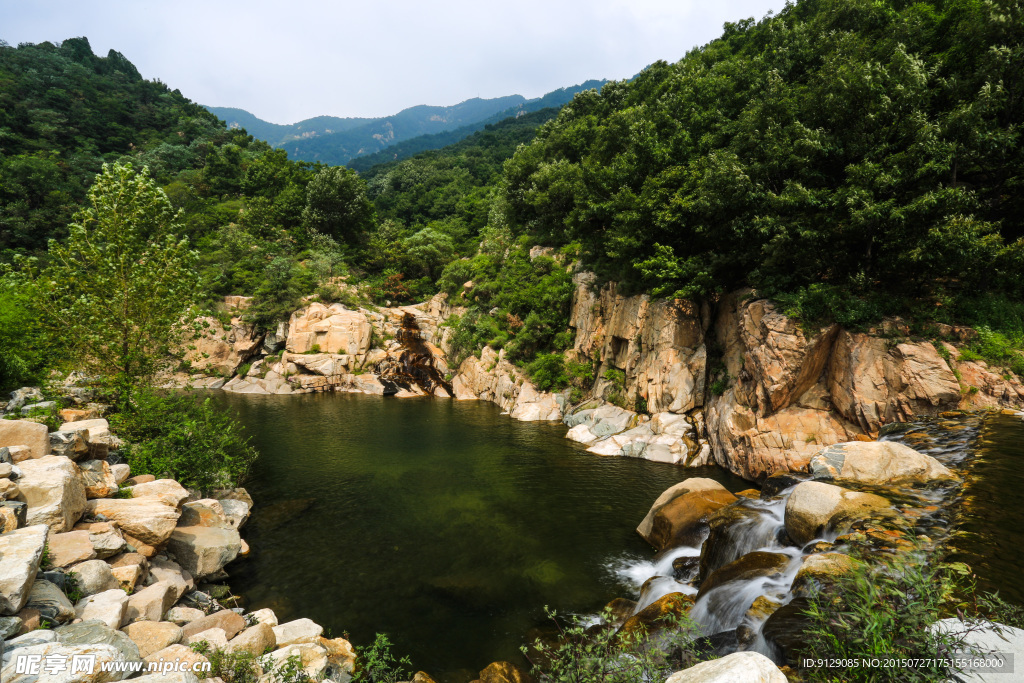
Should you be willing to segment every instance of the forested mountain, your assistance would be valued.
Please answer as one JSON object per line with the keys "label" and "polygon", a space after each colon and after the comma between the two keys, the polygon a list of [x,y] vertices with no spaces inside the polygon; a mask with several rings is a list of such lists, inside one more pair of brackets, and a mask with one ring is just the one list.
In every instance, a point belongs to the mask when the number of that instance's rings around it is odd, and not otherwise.
{"label": "forested mountain", "polygon": [[238,108],[205,106],[208,110],[225,122],[229,128],[242,128],[259,140],[263,140],[273,146],[278,147],[291,140],[330,133],[344,131],[373,122],[378,119],[353,117],[345,118],[326,116],[319,116],[288,125],[270,123],[259,118],[247,111]]}

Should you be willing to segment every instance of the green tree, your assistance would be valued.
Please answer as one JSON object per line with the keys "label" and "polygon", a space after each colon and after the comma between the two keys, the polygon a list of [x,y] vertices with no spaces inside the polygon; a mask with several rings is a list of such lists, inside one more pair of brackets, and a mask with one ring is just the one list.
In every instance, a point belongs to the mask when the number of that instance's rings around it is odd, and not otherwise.
{"label": "green tree", "polygon": [[166,195],[149,176],[145,168],[137,174],[130,164],[105,165],[88,194],[88,205],[76,214],[67,242],[50,241],[48,265],[38,275],[40,302],[46,326],[70,349],[74,349],[86,369],[108,379],[126,404],[135,390],[171,362],[173,353],[185,341],[197,280],[194,268],[198,258],[186,241],[173,233],[181,227]]}
{"label": "green tree", "polygon": [[373,207],[367,196],[365,183],[354,171],[341,167],[327,167],[320,170],[307,186],[307,203],[302,215],[303,222],[308,229],[320,232],[349,243],[357,242],[362,234],[369,230],[373,222]]}

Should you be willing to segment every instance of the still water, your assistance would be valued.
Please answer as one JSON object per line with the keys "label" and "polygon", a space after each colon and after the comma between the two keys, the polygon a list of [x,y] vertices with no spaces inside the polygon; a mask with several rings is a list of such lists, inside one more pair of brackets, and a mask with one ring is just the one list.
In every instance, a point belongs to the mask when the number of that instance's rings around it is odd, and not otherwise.
{"label": "still water", "polygon": [[564,438],[564,425],[515,422],[490,403],[335,394],[268,396],[220,394],[216,396],[236,411],[262,455],[247,486],[257,507],[243,534],[252,549],[251,557],[231,565],[232,587],[253,608],[272,607],[282,621],[308,616],[338,637],[346,633],[356,645],[367,645],[378,631],[390,634],[396,653],[410,655],[414,666],[446,681],[468,680],[491,661],[518,658],[518,649],[532,629],[545,626],[544,605],[563,613],[592,614],[616,596],[635,596],[636,588],[620,568],[654,554],[634,530],[661,491],[690,476],[714,477],[734,492],[750,485],[718,468],[687,469],[635,459],[598,457]]}

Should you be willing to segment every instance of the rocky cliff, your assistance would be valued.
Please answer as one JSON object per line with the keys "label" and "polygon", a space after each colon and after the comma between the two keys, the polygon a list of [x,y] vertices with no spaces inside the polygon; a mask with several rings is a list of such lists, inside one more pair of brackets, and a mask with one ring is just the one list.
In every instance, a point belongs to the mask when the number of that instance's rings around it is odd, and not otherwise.
{"label": "rocky cliff", "polygon": [[[785,315],[775,304],[750,292],[736,292],[711,304],[621,294],[614,282],[598,288],[593,275],[578,272],[570,319],[576,337],[567,359],[593,367],[594,383],[571,403],[569,392],[543,393],[502,352],[487,348],[449,369],[451,329],[444,324],[451,315],[463,313],[440,294],[420,305],[373,309],[311,303],[296,312],[272,334],[260,336],[235,316],[229,325],[207,319],[208,332],[190,352],[191,366],[201,374],[177,377],[178,382],[242,393],[293,393],[339,391],[491,401],[519,420],[564,420],[569,436],[598,455],[639,457],[689,466],[717,463],[746,478],[757,481],[777,471],[803,471],[820,448],[840,442],[875,439],[884,425],[956,408],[1024,407],[1024,384],[989,368],[983,361],[961,359],[960,347],[974,333],[968,329],[946,327],[942,343],[911,338],[900,320],[887,321],[877,329],[854,333],[834,325],[812,329]],[[248,303],[237,296],[225,304],[233,314]],[[211,370],[231,379],[208,377]]]}

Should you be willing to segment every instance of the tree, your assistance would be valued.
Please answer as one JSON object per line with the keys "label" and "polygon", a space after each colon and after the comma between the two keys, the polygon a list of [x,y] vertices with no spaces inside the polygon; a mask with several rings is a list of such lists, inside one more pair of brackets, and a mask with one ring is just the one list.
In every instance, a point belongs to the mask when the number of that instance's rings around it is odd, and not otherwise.
{"label": "tree", "polygon": [[357,241],[360,235],[369,230],[373,221],[373,207],[367,196],[365,183],[354,171],[341,167],[326,167],[319,171],[307,187],[307,203],[302,215],[303,222],[307,228],[332,236],[336,239],[350,243]]}
{"label": "tree", "polygon": [[198,279],[195,269],[197,254],[189,249],[188,241],[173,234],[182,227],[167,197],[149,176],[147,168],[136,174],[130,164],[105,165],[88,193],[86,206],[76,214],[67,242],[49,242],[49,262],[37,278],[44,321],[53,334],[77,354],[86,370],[109,379],[121,400],[127,404],[135,390],[171,362],[173,351],[181,348],[189,322],[194,319],[191,309]]}

